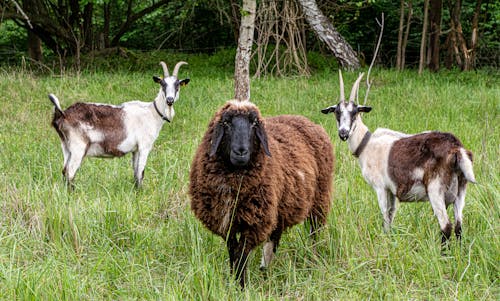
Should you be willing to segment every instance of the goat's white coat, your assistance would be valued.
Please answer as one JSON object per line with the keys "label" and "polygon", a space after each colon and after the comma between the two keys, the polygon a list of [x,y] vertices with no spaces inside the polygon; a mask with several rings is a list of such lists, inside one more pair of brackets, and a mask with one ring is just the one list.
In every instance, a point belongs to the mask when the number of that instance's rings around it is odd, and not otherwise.
{"label": "goat's white coat", "polygon": [[[390,152],[394,142],[402,138],[410,137],[412,135],[382,128],[375,131],[366,145],[364,150],[359,156],[358,160],[362,174],[367,183],[373,187],[377,194],[378,202],[384,221],[384,229],[388,231],[393,220],[396,209],[395,195],[397,194],[397,184],[391,179],[388,169],[388,161]],[[455,223],[462,223],[462,212],[464,207],[465,189],[461,189],[458,185],[458,180],[455,174],[450,187],[442,187],[441,180],[438,176],[431,180],[427,188],[423,184],[424,171],[421,167],[408,172],[412,174],[415,183],[405,197],[404,201],[430,201],[433,210],[442,230],[450,223],[446,210],[447,205],[453,203],[454,209]],[[344,129],[351,132],[347,141],[350,150],[353,154],[359,145],[368,129],[361,119],[361,115],[358,115],[351,127]],[[459,162],[459,166],[467,180],[471,182],[475,182],[472,164],[465,150],[466,149],[460,148],[461,158]],[[339,126],[339,130],[343,127]]]}
{"label": "goat's white coat", "polygon": [[[136,185],[139,186],[142,184],[144,170],[148,156],[156,140],[165,121],[158,113],[154,106],[155,102],[159,111],[166,116],[169,120],[173,119],[175,113],[173,107],[173,103],[179,99],[179,91],[175,87],[178,80],[176,76],[169,76],[164,79],[166,86],[161,86],[157,96],[153,102],[145,102],[136,100],[123,103],[120,105],[115,105],[96,103],[88,103],[88,104],[100,106],[108,106],[123,111],[122,120],[124,128],[119,128],[115,130],[125,132],[125,138],[117,145],[117,149],[125,154],[131,152],[133,153],[132,160]],[[68,182],[71,183],[82,161],[85,156],[94,157],[113,157],[113,155],[106,153],[100,144],[105,138],[105,134],[102,129],[96,128],[92,125],[84,122],[80,122],[78,127],[71,127],[67,124],[65,124],[68,134],[61,142],[64,160],[64,167],[63,172]],[[62,111],[59,101],[55,95],[51,94],[49,95],[55,106],[55,110]],[[87,143],[85,136],[90,140]],[[167,105],[168,100],[172,105]]]}

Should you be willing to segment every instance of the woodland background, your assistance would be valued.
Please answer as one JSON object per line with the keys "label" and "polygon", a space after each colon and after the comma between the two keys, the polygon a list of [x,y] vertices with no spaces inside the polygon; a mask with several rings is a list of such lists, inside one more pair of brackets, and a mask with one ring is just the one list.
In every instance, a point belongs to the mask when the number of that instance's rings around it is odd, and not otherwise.
{"label": "woodland background", "polygon": [[[397,1],[377,0],[359,1],[258,0],[255,39],[252,69],[257,76],[269,73],[278,75],[295,74],[309,74],[315,70],[309,66],[308,53],[314,52],[327,57],[332,55],[331,51],[317,38],[305,20],[299,3],[316,2],[319,8],[354,51],[361,67],[371,60],[379,30],[375,19],[385,13],[385,29],[377,64],[384,67],[407,68],[418,68],[420,59],[422,67],[436,72],[442,68],[466,70],[485,67],[498,68],[500,61],[500,5],[499,1],[431,0],[405,0]],[[106,57],[118,55],[133,58],[134,52],[168,50],[173,52],[210,54],[236,48],[241,15],[241,2],[236,0],[162,0],[158,1],[108,0],[92,1],[0,0],[0,60],[2,64],[19,64],[22,59],[33,65],[47,65],[39,68],[84,68],[85,58]]]}

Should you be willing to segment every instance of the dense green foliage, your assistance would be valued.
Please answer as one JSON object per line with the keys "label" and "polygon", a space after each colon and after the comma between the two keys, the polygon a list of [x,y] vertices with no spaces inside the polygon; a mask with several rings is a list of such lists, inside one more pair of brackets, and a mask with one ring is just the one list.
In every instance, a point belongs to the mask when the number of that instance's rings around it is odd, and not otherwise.
{"label": "dense green foliage", "polygon": [[[260,249],[250,258],[248,290],[242,292],[230,276],[227,252],[223,241],[206,230],[193,216],[189,209],[188,176],[192,156],[214,111],[233,95],[233,73],[224,56],[194,56],[157,53],[151,58],[136,56],[134,61],[114,61],[109,73],[90,69],[79,74],[73,73],[39,76],[24,68],[0,69],[0,171],[0,299],[9,300],[153,299],[170,300],[357,300],[377,299],[390,300],[498,300],[500,296],[499,271],[500,245],[499,237],[500,161],[499,77],[487,72],[443,72],[436,74],[374,70],[369,103],[375,109],[362,118],[373,131],[378,126],[414,133],[434,129],[454,132],[473,153],[477,185],[469,185],[464,213],[463,238],[461,245],[453,239],[445,256],[440,255],[440,235],[437,222],[428,203],[401,204],[391,234],[384,234],[375,194],[362,178],[357,162],[337,136],[334,117],[320,114],[319,110],[334,103],[338,96],[337,69],[320,69],[310,78],[267,78],[252,81],[252,98],[265,116],[289,113],[305,115],[326,128],[336,149],[335,192],[327,226],[320,235],[315,252],[305,228],[299,225],[285,233],[276,258],[265,275],[259,271]],[[58,136],[50,126],[52,106],[47,97],[48,92],[58,95],[64,108],[79,100],[115,103],[133,99],[152,100],[159,89],[150,76],[162,73],[157,61],[161,58],[170,64],[182,58],[190,63],[181,69],[180,76],[189,76],[192,82],[181,91],[173,122],[164,126],[146,167],[144,186],[141,191],[134,190],[130,156],[112,160],[86,159],[77,175],[75,192],[65,191],[61,175],[62,155]],[[344,73],[345,83],[350,86],[358,73]]]}
{"label": "dense green foliage", "polygon": [[[238,5],[239,1],[207,0],[171,1],[131,23],[125,34],[121,35],[117,45],[131,49],[148,51],[160,49],[165,49],[193,53],[209,53],[226,48],[235,48],[239,21],[238,9],[233,10],[231,3]],[[381,13],[385,13],[386,27],[379,62],[386,66],[395,66],[399,20],[399,1],[382,0],[372,1],[343,1],[317,1],[324,14],[329,17],[333,24],[356,51],[362,60],[369,62],[373,53],[375,41],[379,30],[375,20],[380,17]],[[479,22],[479,40],[477,62],[478,67],[492,66],[498,68],[499,63],[500,35],[499,25],[500,19],[500,4],[496,1],[483,1]],[[86,43],[81,51],[86,52],[97,49],[104,31],[104,10],[107,6],[110,11],[110,25],[109,32],[110,38],[117,34],[125,21],[128,2],[120,1],[98,1],[93,4],[92,31],[92,42]],[[19,65],[21,55],[26,56],[27,42],[26,29],[17,26],[12,22],[0,19],[0,62]],[[423,0],[412,1],[413,15],[407,50],[407,64],[411,67],[418,63],[423,14]],[[476,1],[462,1],[462,20],[465,39],[469,41],[471,34],[471,21]],[[310,29],[307,33],[307,50],[322,51],[325,55],[329,52]],[[443,6],[441,45],[445,45],[450,19],[445,0]],[[156,1],[140,1],[132,3],[131,12],[138,12]],[[44,45],[45,57],[57,59],[55,53]],[[80,1],[81,10],[89,1]],[[79,29],[73,28],[77,34]],[[259,0],[258,3],[268,0]]]}

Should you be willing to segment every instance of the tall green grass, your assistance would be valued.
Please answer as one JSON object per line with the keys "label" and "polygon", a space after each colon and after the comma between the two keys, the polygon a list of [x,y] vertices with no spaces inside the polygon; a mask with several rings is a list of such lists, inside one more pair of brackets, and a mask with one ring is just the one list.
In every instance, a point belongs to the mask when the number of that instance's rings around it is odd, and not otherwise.
{"label": "tall green grass", "polygon": [[[336,149],[335,192],[327,225],[314,249],[304,226],[296,226],[285,234],[276,258],[266,274],[258,270],[261,250],[256,250],[250,259],[248,289],[242,292],[230,274],[225,243],[205,229],[192,215],[189,208],[188,177],[192,157],[214,111],[233,95],[232,73],[225,67],[210,68],[210,62],[187,58],[191,65],[181,68],[180,75],[192,77],[190,84],[182,89],[173,122],[164,126],[147,163],[143,190],[134,189],[130,155],[120,159],[85,159],[76,177],[76,189],[71,193],[65,189],[61,175],[62,161],[59,138],[50,125],[52,108],[46,94],[55,92],[65,108],[75,101],[118,103],[132,99],[152,100],[159,89],[150,76],[161,73],[155,59],[150,70],[137,72],[123,70],[104,72],[96,71],[37,77],[24,69],[1,70],[0,85],[0,299],[84,300],[108,299],[119,300],[142,299],[181,300],[325,300],[338,299],[499,300],[500,230],[500,158],[500,83],[498,75],[482,71],[465,73],[447,72],[418,76],[413,72],[374,70],[369,103],[375,109],[362,117],[371,130],[382,127],[413,133],[431,129],[454,132],[475,155],[474,166],[478,185],[469,185],[464,214],[463,239],[460,245],[454,240],[445,256],[440,255],[440,236],[438,224],[428,203],[401,204],[391,234],[384,234],[375,194],[362,177],[356,161],[348,152],[347,145],[338,139],[334,117],[321,114],[320,109],[335,103],[338,96],[337,70],[324,70],[312,77],[266,78],[252,81],[252,99],[266,116],[281,114],[302,114],[327,128]],[[348,89],[358,73],[345,73],[344,78]]]}

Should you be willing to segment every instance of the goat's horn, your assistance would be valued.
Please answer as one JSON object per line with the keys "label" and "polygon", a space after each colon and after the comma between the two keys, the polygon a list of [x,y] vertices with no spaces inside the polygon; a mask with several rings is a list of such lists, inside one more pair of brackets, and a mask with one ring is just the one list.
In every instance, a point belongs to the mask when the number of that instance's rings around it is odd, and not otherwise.
{"label": "goat's horn", "polygon": [[343,80],[341,69],[339,69],[339,77],[340,93],[340,101],[343,102],[345,101],[344,89],[344,85]]}
{"label": "goat's horn", "polygon": [[365,73],[361,73],[354,84],[351,91],[349,101],[353,101],[354,103],[355,98],[359,88],[359,84],[364,74]]}
{"label": "goat's horn", "polygon": [[182,61],[181,61],[179,62],[175,65],[174,70],[172,76],[178,77],[177,76],[177,74],[179,70],[180,66],[187,64],[186,65],[189,63]]}
{"label": "goat's horn", "polygon": [[170,76],[168,70],[167,66],[165,62],[161,61],[160,64],[162,67],[164,72],[164,76],[165,78]]}

